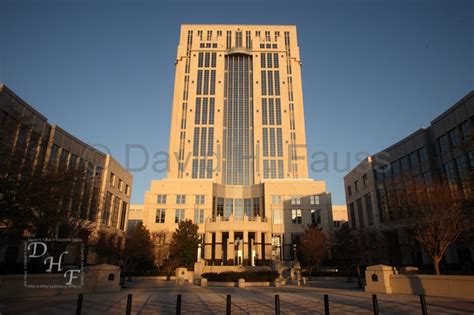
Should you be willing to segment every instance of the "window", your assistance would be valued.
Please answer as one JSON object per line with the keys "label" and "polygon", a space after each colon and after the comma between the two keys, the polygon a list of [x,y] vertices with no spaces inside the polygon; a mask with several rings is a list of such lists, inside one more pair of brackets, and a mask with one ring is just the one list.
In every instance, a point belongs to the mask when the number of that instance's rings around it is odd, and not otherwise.
{"label": "window", "polygon": [[185,222],[184,221],[184,211],[186,210],[182,209],[175,209],[175,223]]}
{"label": "window", "polygon": [[158,196],[157,194],[157,204],[166,204],[166,199],[167,195],[163,194],[159,194]]}
{"label": "window", "polygon": [[272,198],[272,204],[280,204],[281,202],[281,196],[279,195],[273,195]]}
{"label": "window", "polygon": [[165,209],[156,209],[156,212],[155,223],[165,223]]}
{"label": "window", "polygon": [[294,205],[300,205],[301,203],[301,198],[298,196],[293,196],[291,200],[291,204]]}
{"label": "window", "polygon": [[351,186],[350,184],[347,188],[347,190],[348,196],[352,196],[352,191]]}
{"label": "window", "polygon": [[397,160],[393,162],[392,161],[391,166],[393,175],[398,175],[400,172],[400,164],[399,160]]}
{"label": "window", "polygon": [[311,209],[311,222],[313,225],[317,225],[321,224],[321,215],[320,210]]}
{"label": "window", "polygon": [[176,198],[176,204],[185,204],[186,202],[186,195],[177,195]]}
{"label": "window", "polygon": [[444,136],[439,137],[437,141],[438,143],[439,152],[442,153],[448,151],[449,147],[449,141],[446,135],[442,135]]}
{"label": "window", "polygon": [[204,204],[205,202],[205,195],[196,195],[195,198],[195,204]]}
{"label": "window", "polygon": [[350,203],[349,206],[349,213],[351,225],[352,228],[355,229],[357,228],[356,222],[355,215],[354,203]]}
{"label": "window", "polygon": [[417,151],[415,151],[409,154],[409,156],[410,164],[412,168],[416,166],[418,164],[418,160]]}
{"label": "window", "polygon": [[404,171],[408,170],[409,168],[409,162],[407,157],[405,156],[400,159],[401,166],[401,170]]}
{"label": "window", "polygon": [[459,145],[461,142],[461,140],[458,134],[458,133],[457,129],[453,129],[448,133],[451,143],[451,145],[455,147]]}
{"label": "window", "polygon": [[462,138],[462,141],[465,142],[469,140],[470,136],[470,129],[468,121],[464,121],[460,126]]}
{"label": "window", "polygon": [[358,181],[357,179],[354,183],[355,191],[357,194],[358,190]]}
{"label": "window", "polygon": [[281,224],[281,210],[273,210],[272,213],[272,220],[273,224]]}
{"label": "window", "polygon": [[128,197],[130,194],[130,187],[127,183],[125,189],[125,193]]}
{"label": "window", "polygon": [[450,161],[444,164],[443,165],[444,172],[446,173],[447,178],[450,183],[455,183],[457,178],[456,173],[456,168],[453,162],[454,161]]}
{"label": "window", "polygon": [[363,180],[363,186],[364,188],[367,187],[368,183],[368,179],[367,174],[364,174],[362,178]]}
{"label": "window", "polygon": [[196,208],[194,210],[194,223],[197,224],[203,224],[204,222],[204,209],[200,209]]}
{"label": "window", "polygon": [[320,196],[318,195],[311,195],[310,198],[310,204],[313,205],[319,205],[320,203]]}
{"label": "window", "polygon": [[366,213],[367,213],[368,221],[369,225],[373,225],[374,223],[373,211],[372,206],[371,194],[369,193],[365,195]]}
{"label": "window", "polygon": [[115,175],[114,173],[110,173],[110,175],[109,182],[111,186],[114,186],[115,180]]}
{"label": "window", "polygon": [[295,224],[301,224],[302,222],[301,210],[299,209],[292,209],[292,223]]}
{"label": "window", "polygon": [[233,212],[233,199],[225,199],[225,205],[224,220],[228,220],[232,214]]}
{"label": "window", "polygon": [[421,162],[423,162],[428,160],[428,157],[426,147],[423,147],[418,150],[419,156],[420,163]]}
{"label": "window", "polygon": [[359,222],[359,225],[362,229],[365,225],[363,213],[362,199],[360,198],[356,200],[357,205],[357,209]]}
{"label": "window", "polygon": [[119,182],[118,187],[119,191],[123,192],[122,191],[123,187],[123,183],[122,179],[119,179]]}

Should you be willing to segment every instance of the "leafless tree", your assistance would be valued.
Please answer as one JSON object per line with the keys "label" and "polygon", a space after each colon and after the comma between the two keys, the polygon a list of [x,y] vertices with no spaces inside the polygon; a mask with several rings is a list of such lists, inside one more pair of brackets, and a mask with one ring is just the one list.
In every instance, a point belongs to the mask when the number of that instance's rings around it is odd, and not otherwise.
{"label": "leafless tree", "polygon": [[300,254],[300,258],[305,266],[308,268],[310,278],[313,268],[318,268],[321,264],[323,260],[327,257],[329,247],[327,238],[320,228],[314,225],[308,225],[308,226],[301,236],[299,240],[299,244],[298,249]]}
{"label": "leafless tree", "polygon": [[408,180],[397,185],[398,196],[395,201],[392,197],[390,203],[390,207],[407,218],[409,223],[409,227],[415,238],[423,248],[431,257],[433,261],[435,273],[440,275],[439,263],[447,249],[453,243],[464,233],[472,229],[472,206],[470,206],[469,197],[456,185],[451,184],[447,181],[438,180],[428,184]]}

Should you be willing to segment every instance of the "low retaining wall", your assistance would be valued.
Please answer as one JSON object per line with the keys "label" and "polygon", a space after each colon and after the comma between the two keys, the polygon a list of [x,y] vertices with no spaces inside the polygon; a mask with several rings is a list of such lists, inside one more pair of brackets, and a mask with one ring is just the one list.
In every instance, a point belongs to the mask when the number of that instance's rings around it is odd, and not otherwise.
{"label": "low retaining wall", "polygon": [[246,271],[255,272],[268,271],[272,271],[272,267],[268,266],[217,266],[205,265],[207,266],[203,266],[202,274],[203,273],[212,273],[233,272],[242,272]]}
{"label": "low retaining wall", "polygon": [[365,292],[378,293],[413,294],[423,294],[429,296],[457,298],[474,300],[474,276],[444,275],[430,275],[408,274],[399,274],[394,267],[382,265],[368,266],[366,272],[366,277],[367,285],[365,288]]}
{"label": "low retaining wall", "polygon": [[[213,281],[209,281],[211,282],[207,282],[207,286],[218,287],[239,287],[239,283],[237,282],[227,282]],[[240,287],[268,287],[272,284],[269,282],[244,282],[243,286]]]}
{"label": "low retaining wall", "polygon": [[[49,296],[71,294],[99,292],[116,292],[121,290],[120,283],[120,267],[111,265],[89,266],[84,274],[84,282],[82,286],[77,288],[71,287],[65,287],[66,280],[63,274],[35,274],[27,275],[26,282],[29,286],[38,286],[36,287],[25,287],[25,277],[23,274],[9,275],[0,275],[0,299],[28,297]],[[73,284],[80,286],[80,279],[75,279]]]}

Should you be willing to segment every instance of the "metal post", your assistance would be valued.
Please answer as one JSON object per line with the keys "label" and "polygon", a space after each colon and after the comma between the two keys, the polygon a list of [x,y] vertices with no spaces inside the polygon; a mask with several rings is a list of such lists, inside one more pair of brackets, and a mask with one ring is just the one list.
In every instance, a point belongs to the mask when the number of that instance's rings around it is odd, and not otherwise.
{"label": "metal post", "polygon": [[275,313],[276,315],[280,315],[280,301],[279,296],[277,293],[275,296]]}
{"label": "metal post", "polygon": [[376,294],[374,294],[372,295],[373,309],[374,315],[378,315],[379,314],[378,303]]}
{"label": "metal post", "polygon": [[181,313],[181,294],[178,294],[177,297],[176,313],[176,315],[180,315]]}
{"label": "metal post", "polygon": [[329,307],[329,302],[328,295],[326,294],[324,294],[324,311],[325,315],[329,315],[330,314]]}
{"label": "metal post", "polygon": [[231,295],[229,294],[227,295],[226,306],[226,313],[227,315],[231,315]]}
{"label": "metal post", "polygon": [[420,301],[422,312],[423,315],[427,315],[428,314],[427,309],[425,298],[423,294],[420,294],[419,297],[420,297]]}
{"label": "metal post", "polygon": [[128,294],[127,301],[126,311],[126,315],[130,315],[131,314],[132,302],[132,294]]}
{"label": "metal post", "polygon": [[78,296],[77,304],[76,309],[76,315],[80,315],[82,310],[83,295],[81,292]]}

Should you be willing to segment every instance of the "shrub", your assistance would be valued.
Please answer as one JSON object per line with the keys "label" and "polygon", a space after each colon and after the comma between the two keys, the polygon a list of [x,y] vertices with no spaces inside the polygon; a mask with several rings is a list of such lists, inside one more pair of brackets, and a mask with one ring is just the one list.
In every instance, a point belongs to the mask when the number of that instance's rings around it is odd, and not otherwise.
{"label": "shrub", "polygon": [[248,271],[244,272],[233,272],[211,273],[205,273],[201,276],[209,281],[224,282],[236,282],[240,279],[245,279],[246,282],[273,282],[278,277],[278,273],[274,271],[267,271],[257,272]]}

